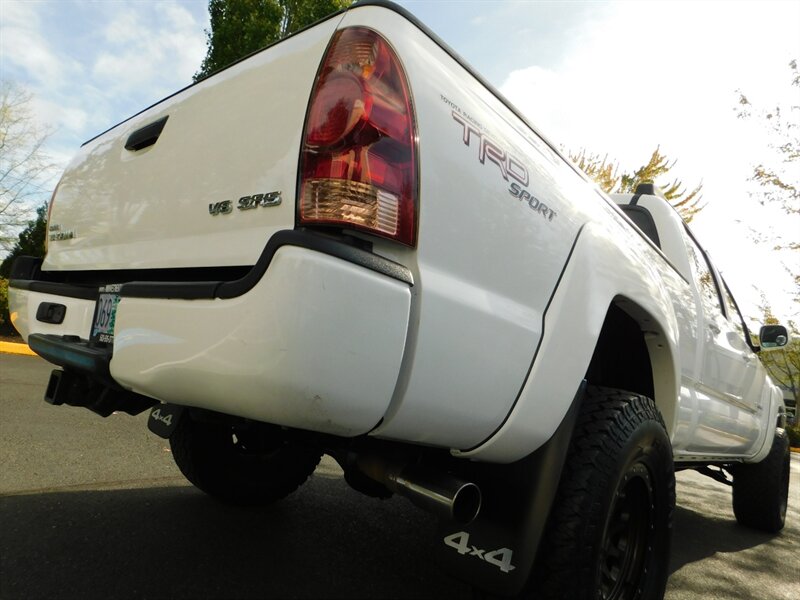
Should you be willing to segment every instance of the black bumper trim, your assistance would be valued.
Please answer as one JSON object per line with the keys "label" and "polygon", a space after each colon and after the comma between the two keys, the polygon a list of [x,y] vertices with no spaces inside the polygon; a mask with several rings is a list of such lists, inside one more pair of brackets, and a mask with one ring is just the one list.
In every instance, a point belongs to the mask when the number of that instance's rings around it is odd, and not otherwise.
{"label": "black bumper trim", "polygon": [[[274,234],[266,245],[257,262],[241,278],[230,280],[167,281],[122,281],[121,296],[126,297],[194,300],[199,299],[229,299],[243,295],[255,287],[265,274],[275,254],[280,247],[290,245],[315,251],[347,261],[412,286],[414,282],[413,274],[407,267],[331,236],[305,230],[283,230]],[[44,273],[27,264],[25,269],[14,273],[20,278],[13,278],[8,285],[13,288],[79,299],[98,300],[98,285],[120,281],[122,275],[132,275],[126,272],[98,272],[96,276],[108,278],[95,284],[78,285],[71,283],[44,280],[37,277],[53,276],[50,272]],[[193,275],[202,277],[202,273],[195,269]],[[138,271],[138,275],[147,275],[148,271]],[[170,276],[167,272],[159,276]],[[91,272],[79,272],[83,275]]]}
{"label": "black bumper trim", "polygon": [[388,259],[330,237],[302,230],[284,230],[273,234],[257,262],[245,276],[237,280],[226,282],[217,281],[197,282],[133,282],[123,284],[120,295],[124,297],[184,299],[229,299],[243,295],[255,287],[265,274],[277,250],[284,246],[296,246],[333,256],[413,286],[414,280],[411,271],[406,267]]}
{"label": "black bumper trim", "polygon": [[88,287],[68,284],[48,281],[34,280],[12,279],[9,283],[9,287],[12,288],[79,299],[94,300],[98,298],[98,286]]}

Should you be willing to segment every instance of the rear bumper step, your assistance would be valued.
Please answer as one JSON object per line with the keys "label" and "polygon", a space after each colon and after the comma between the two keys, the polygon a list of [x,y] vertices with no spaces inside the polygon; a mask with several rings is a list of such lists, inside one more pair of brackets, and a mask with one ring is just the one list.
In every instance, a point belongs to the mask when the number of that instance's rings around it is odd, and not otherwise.
{"label": "rear bumper step", "polygon": [[28,336],[28,344],[32,350],[47,361],[70,370],[81,372],[109,385],[116,385],[111,377],[109,367],[112,354],[111,346],[97,346],[76,336],[66,335],[39,334],[35,333]]}
{"label": "rear bumper step", "polygon": [[62,336],[42,334],[30,334],[28,342],[31,348],[45,359],[64,368],[52,371],[44,397],[45,401],[54,405],[66,404],[72,406],[88,408],[100,416],[106,417],[118,410],[131,415],[136,415],[159,403],[155,400],[124,389],[115,382],[108,371],[111,357],[111,348],[95,346],[75,336]]}

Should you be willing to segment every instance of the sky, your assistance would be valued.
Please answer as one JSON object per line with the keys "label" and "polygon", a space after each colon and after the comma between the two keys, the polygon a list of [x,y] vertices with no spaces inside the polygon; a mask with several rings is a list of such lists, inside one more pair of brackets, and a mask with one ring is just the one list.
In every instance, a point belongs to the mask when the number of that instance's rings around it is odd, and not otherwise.
{"label": "sky", "polygon": [[[740,89],[755,106],[799,105],[798,88],[790,86],[789,61],[800,58],[800,1],[650,1],[540,2],[500,0],[399,1],[469,62],[520,109],[539,130],[564,150],[586,150],[610,156],[628,171],[644,164],[657,146],[676,163],[673,173],[691,188],[702,181],[704,209],[691,225],[728,281],[746,316],[755,319],[763,292],[779,317],[800,320],[797,306],[788,300],[792,284],[783,265],[800,272],[799,260],[771,250],[776,237],[798,241],[797,223],[758,203],[758,190],[747,180],[755,163],[773,160],[764,131],[756,122],[735,118]],[[0,79],[15,82],[34,94],[34,116],[53,131],[46,150],[63,169],[82,142],[190,83],[206,52],[207,4],[204,0],[74,1],[66,0],[0,0]],[[755,244],[753,235],[769,238],[767,243]]]}

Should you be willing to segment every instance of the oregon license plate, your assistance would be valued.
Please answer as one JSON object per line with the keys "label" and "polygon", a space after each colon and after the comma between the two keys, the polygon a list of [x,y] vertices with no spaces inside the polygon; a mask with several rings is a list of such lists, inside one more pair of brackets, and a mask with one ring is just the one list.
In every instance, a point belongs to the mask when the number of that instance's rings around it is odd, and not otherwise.
{"label": "oregon license plate", "polygon": [[119,293],[122,285],[117,284],[105,286],[100,288],[94,316],[90,340],[105,343],[113,343],[116,312],[120,298]]}

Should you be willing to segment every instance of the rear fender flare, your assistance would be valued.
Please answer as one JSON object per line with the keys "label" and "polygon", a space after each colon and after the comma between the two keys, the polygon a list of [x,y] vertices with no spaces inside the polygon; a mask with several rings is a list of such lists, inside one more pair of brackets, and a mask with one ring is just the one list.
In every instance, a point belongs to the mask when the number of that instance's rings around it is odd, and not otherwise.
{"label": "rear fender flare", "polygon": [[576,390],[585,376],[610,306],[615,303],[638,322],[643,331],[650,356],[654,378],[655,400],[671,434],[677,415],[676,407],[680,385],[678,320],[672,298],[691,291],[690,285],[647,244],[623,229],[625,225],[619,224],[618,236],[604,224],[590,223],[581,231],[570,260],[545,315],[542,339],[533,358],[531,368],[517,400],[506,419],[489,439],[474,448],[453,451],[454,455],[493,462],[509,463],[527,456],[550,439],[564,418]]}

